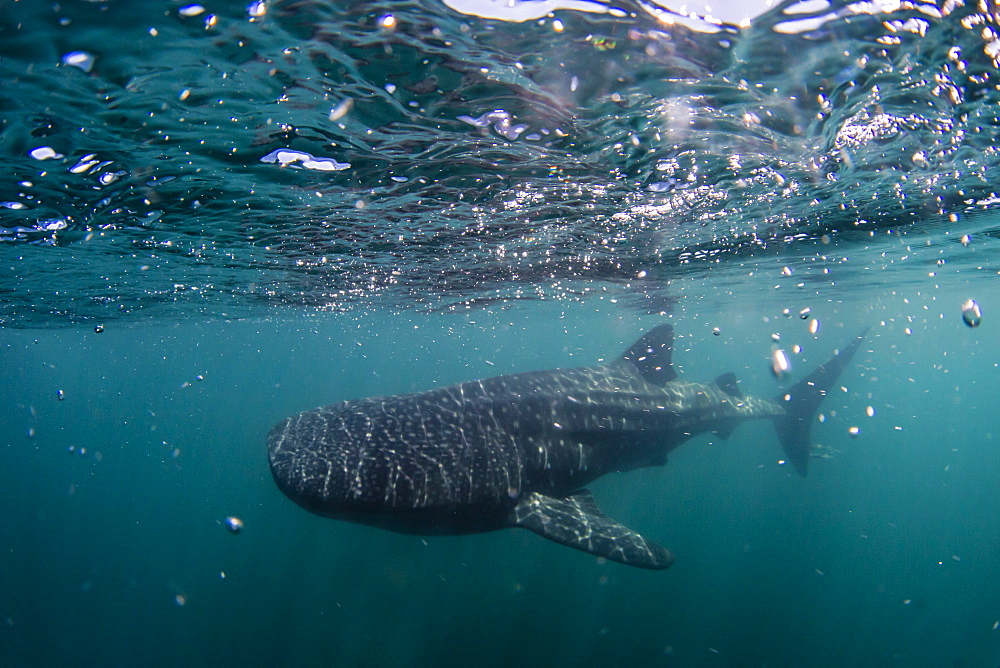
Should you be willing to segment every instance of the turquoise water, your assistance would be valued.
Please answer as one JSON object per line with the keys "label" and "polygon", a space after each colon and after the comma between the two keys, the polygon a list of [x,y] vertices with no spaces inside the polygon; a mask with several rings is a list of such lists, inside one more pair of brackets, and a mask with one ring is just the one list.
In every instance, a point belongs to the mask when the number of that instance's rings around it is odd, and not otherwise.
{"label": "turquoise water", "polygon": [[[995,329],[967,330],[945,293],[904,307],[899,297],[824,304],[815,310],[824,325],[816,342],[798,318],[763,323],[755,304],[679,316],[677,363],[684,377],[705,380],[734,369],[746,393],[769,396],[779,387],[767,369],[771,330],[805,346],[797,366],[808,369],[863,324],[875,325],[856,363],[840,380],[849,391],[826,401],[827,421],[814,429],[815,440],[831,449],[832,459],[815,459],[805,480],[778,464],[781,454],[769,424],[746,423],[726,442],[702,436],[681,448],[666,467],[609,476],[591,486],[606,512],[675,550],[679,561],[666,572],[646,571],[605,563],[519,530],[464,537],[408,537],[311,516],[280,495],[268,473],[264,437],[272,424],[295,411],[344,398],[410,390],[497,373],[588,363],[615,353],[654,320],[612,310],[538,305],[456,315],[289,318],[90,330],[5,331],[3,344],[4,466],[3,641],[5,662],[19,665],[66,662],[255,665],[559,664],[768,665],[992,665],[997,659],[998,594],[991,584],[996,567],[998,506]],[[244,533],[233,536],[219,523],[231,514],[245,521]],[[886,317],[913,313],[912,337]]]}
{"label": "turquoise water", "polygon": [[[0,663],[7,665],[344,665],[995,666],[1000,663],[998,377],[997,70],[993,16],[973,5],[781,5],[745,28],[668,25],[643,4],[619,4],[620,13],[568,11],[525,24],[483,19],[434,3],[326,3],[211,4],[82,2],[0,4],[0,69],[7,84],[0,102],[0,267]],[[606,563],[517,529],[464,537],[405,536],[312,516],[281,495],[268,470],[265,434],[287,415],[347,398],[407,392],[515,371],[585,365],[613,357],[661,321],[676,329],[674,362],[684,379],[706,382],[734,370],[745,393],[771,398],[868,326],[867,339],[812,431],[820,450],[804,480],[782,465],[774,431],[767,422],[742,424],[728,440],[699,436],[673,454],[667,466],[607,476],[590,486],[605,512],[675,551],[677,564],[659,573]],[[775,334],[791,357],[792,373],[779,381],[769,370]],[[980,327],[963,323],[962,304],[973,298],[983,311]],[[245,523],[238,536],[225,528],[230,515]]]}

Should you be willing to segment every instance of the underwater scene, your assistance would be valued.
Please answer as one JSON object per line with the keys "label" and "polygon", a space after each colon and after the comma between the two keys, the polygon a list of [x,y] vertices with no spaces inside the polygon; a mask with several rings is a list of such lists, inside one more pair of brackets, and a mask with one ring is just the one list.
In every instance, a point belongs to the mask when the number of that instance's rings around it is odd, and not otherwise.
{"label": "underwater scene", "polygon": [[1000,666],[1000,122],[1000,8],[985,0],[786,0],[739,19],[660,0],[412,0],[408,2],[0,0],[0,551],[0,665],[439,666]]}

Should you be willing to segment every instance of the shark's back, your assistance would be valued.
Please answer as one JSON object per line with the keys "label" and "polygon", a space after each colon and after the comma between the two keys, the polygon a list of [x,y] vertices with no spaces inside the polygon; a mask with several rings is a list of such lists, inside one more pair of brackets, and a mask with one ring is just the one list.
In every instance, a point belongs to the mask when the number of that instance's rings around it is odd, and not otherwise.
{"label": "shark's back", "polygon": [[577,487],[577,480],[562,481],[561,472],[575,468],[561,459],[578,459],[578,448],[553,447],[549,432],[572,424],[558,425],[557,420],[592,423],[600,411],[583,401],[588,395],[617,398],[628,385],[642,381],[601,366],[528,372],[468,382],[418,393],[351,400],[299,413],[278,423],[267,437],[272,473],[282,490],[306,509],[326,516],[348,518],[397,529],[425,531],[432,523],[438,532],[462,532],[493,529],[502,525],[526,488]]}

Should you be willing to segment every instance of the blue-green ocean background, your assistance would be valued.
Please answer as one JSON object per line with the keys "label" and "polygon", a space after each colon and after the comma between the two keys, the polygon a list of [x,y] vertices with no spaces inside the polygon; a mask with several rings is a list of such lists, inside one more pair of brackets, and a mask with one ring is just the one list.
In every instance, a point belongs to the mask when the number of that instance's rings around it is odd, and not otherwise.
{"label": "blue-green ocean background", "polygon": [[[1000,132],[997,20],[987,7],[957,3],[785,3],[741,29],[692,19],[643,2],[588,6],[521,23],[462,14],[441,3],[225,2],[65,2],[58,5],[0,0],[0,153],[0,605],[0,665],[667,666],[997,666],[1000,662],[1000,373],[997,139]],[[673,361],[684,378],[703,382],[734,370],[745,394],[773,397],[868,326],[864,345],[812,429],[819,451],[804,479],[785,467],[770,423],[745,423],[728,439],[699,436],[673,454],[667,467],[606,476],[590,487],[607,513],[675,551],[677,564],[659,573],[606,563],[517,529],[464,537],[405,536],[312,516],[281,495],[268,472],[265,434],[291,413],[349,398],[406,392],[502,373],[595,363],[618,354],[649,328],[666,320],[678,332]],[[775,334],[792,359],[792,373],[778,380],[769,369]],[[961,305],[973,298],[983,310],[981,326],[967,327]],[[245,523],[238,536],[224,527],[230,515]]]}

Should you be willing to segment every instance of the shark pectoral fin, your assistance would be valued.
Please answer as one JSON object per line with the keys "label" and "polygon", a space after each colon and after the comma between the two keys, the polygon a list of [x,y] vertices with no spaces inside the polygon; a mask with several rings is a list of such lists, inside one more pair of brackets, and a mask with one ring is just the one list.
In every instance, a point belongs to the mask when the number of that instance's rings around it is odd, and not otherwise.
{"label": "shark pectoral fin", "polygon": [[561,544],[628,565],[652,569],[663,569],[669,567],[675,559],[670,551],[644,538],[639,534],[607,517],[598,507],[589,491],[581,490],[565,498],[555,498],[532,492],[524,496],[513,510],[511,522],[514,526],[526,528],[544,537]]}

